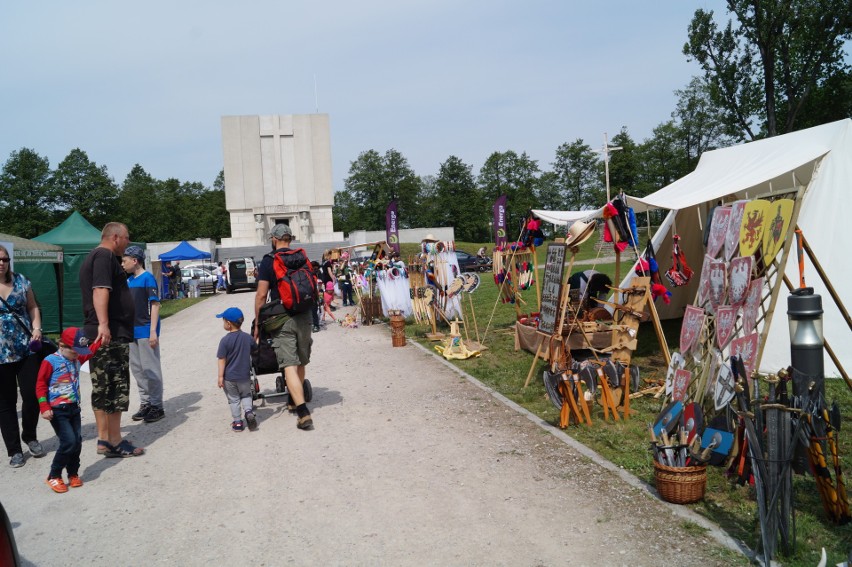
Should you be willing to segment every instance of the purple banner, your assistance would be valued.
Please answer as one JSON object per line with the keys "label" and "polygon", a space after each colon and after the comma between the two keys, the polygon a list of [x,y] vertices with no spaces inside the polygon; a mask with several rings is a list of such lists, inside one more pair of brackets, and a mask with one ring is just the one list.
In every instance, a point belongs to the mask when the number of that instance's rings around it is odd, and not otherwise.
{"label": "purple banner", "polygon": [[502,195],[494,202],[493,209],[493,222],[494,240],[495,246],[500,247],[505,246],[507,242],[506,211],[507,199],[507,195]]}
{"label": "purple banner", "polygon": [[393,199],[389,204],[386,210],[386,240],[389,246],[391,246],[396,253],[399,254],[400,250],[398,218],[397,201]]}

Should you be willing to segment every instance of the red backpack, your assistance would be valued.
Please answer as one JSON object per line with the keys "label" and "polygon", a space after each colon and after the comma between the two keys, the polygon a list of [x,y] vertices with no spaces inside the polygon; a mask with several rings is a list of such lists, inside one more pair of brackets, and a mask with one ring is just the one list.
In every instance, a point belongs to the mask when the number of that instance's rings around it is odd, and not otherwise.
{"label": "red backpack", "polygon": [[273,269],[276,277],[277,287],[281,303],[290,314],[303,313],[314,307],[317,296],[316,278],[304,249],[285,249],[277,250],[273,256]]}

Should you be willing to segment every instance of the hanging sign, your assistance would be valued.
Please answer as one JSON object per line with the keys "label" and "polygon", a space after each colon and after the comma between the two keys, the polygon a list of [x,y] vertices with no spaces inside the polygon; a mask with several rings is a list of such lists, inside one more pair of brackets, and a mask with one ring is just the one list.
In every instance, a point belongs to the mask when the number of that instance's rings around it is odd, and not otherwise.
{"label": "hanging sign", "polygon": [[719,206],[715,208],[710,228],[710,233],[708,239],[706,253],[714,258],[718,255],[724,244],[727,233],[732,210],[730,206]]}
{"label": "hanging sign", "polygon": [[789,229],[794,205],[794,200],[790,199],[780,199],[769,204],[767,208],[768,223],[764,231],[762,252],[763,254],[763,264],[767,267],[783,246]]}
{"label": "hanging sign", "polygon": [[739,239],[740,251],[741,256],[750,256],[756,253],[761,246],[763,239],[764,230],[767,223],[767,208],[768,202],[764,200],[755,200],[750,202],[746,205],[740,227],[740,235]]}
{"label": "hanging sign", "polygon": [[680,350],[682,354],[687,353],[692,347],[697,340],[704,323],[705,315],[705,310],[691,305],[686,307],[683,319],[680,338]]}
{"label": "hanging sign", "polygon": [[672,400],[679,401],[683,401],[686,399],[687,389],[691,380],[692,374],[690,371],[681,369],[676,370],[673,382]]}
{"label": "hanging sign", "polygon": [[739,245],[740,228],[746,204],[750,201],[746,200],[735,201],[731,206],[731,215],[729,220],[728,229],[725,239],[725,259],[730,260],[734,255]]}
{"label": "hanging sign", "polygon": [[710,294],[709,298],[712,309],[715,312],[718,307],[724,303],[726,295],[727,273],[727,267],[725,261],[715,261],[710,263],[710,275],[709,279],[710,287]]}
{"label": "hanging sign", "polygon": [[507,195],[501,195],[494,203],[492,208],[493,216],[494,241],[496,247],[504,247],[507,243],[507,220],[506,216],[507,202]]}
{"label": "hanging sign", "polygon": [[400,248],[398,218],[398,205],[397,200],[393,199],[388,205],[386,209],[386,241],[396,254],[400,254]]}
{"label": "hanging sign", "polygon": [[756,323],[759,309],[761,302],[764,283],[764,277],[753,280],[749,285],[748,290],[744,301],[742,323],[743,321],[743,333],[748,334],[754,332],[756,328]]}
{"label": "hanging sign", "polygon": [[731,305],[741,306],[744,301],[750,281],[753,263],[752,256],[746,257],[739,257],[732,259],[730,263],[728,289],[728,300]]}
{"label": "hanging sign", "polygon": [[550,334],[557,332],[557,320],[561,303],[562,291],[562,284],[564,277],[564,264],[566,248],[565,244],[554,243],[548,244],[544,274],[541,291],[541,298],[539,332]]}
{"label": "hanging sign", "polygon": [[754,368],[756,362],[759,340],[758,333],[755,332],[749,335],[735,339],[731,343],[731,356],[736,356],[742,358],[746,371],[748,377],[750,377]]}
{"label": "hanging sign", "polygon": [[716,342],[720,349],[724,349],[727,344],[732,337],[737,317],[738,308],[730,306],[720,306],[716,311],[715,320]]}

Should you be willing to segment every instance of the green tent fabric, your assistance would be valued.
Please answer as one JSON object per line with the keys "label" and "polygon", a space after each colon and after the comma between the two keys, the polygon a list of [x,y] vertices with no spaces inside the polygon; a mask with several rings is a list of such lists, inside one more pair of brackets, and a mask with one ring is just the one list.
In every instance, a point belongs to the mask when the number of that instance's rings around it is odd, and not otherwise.
{"label": "green tent fabric", "polygon": [[14,271],[23,274],[31,281],[33,290],[41,311],[42,319],[42,328],[45,333],[60,333],[62,328],[61,313],[61,294],[63,251],[60,246],[0,233],[0,242],[11,243],[13,250],[12,254]]}
{"label": "green tent fabric", "polygon": [[89,252],[100,244],[101,238],[101,231],[94,227],[78,212],[74,211],[64,222],[50,231],[34,238],[35,241],[46,242],[61,246],[64,251],[63,274],[62,315],[62,322],[65,327],[72,326],[79,326],[83,324],[82,296],[79,284],[79,273],[81,265]]}

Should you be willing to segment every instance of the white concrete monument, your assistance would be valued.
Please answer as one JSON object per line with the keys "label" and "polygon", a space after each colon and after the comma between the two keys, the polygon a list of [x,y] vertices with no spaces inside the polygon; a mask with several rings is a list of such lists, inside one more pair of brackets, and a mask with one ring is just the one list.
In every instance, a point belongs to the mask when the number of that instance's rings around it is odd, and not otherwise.
{"label": "white concrete monument", "polygon": [[342,233],[334,233],[332,218],[333,197],[329,118],[327,114],[297,115],[224,116],[221,120],[223,145],[226,204],[231,223],[231,238],[222,238],[222,246],[246,246],[266,244],[266,239],[272,226],[281,222],[289,224],[296,239],[303,242],[318,242],[342,240]]}

